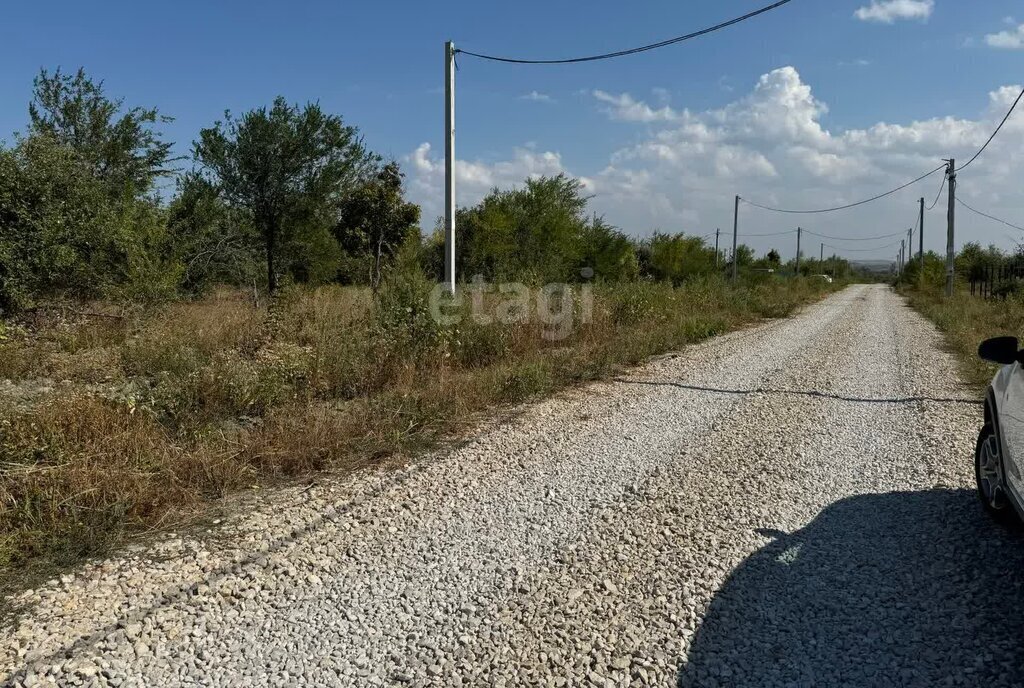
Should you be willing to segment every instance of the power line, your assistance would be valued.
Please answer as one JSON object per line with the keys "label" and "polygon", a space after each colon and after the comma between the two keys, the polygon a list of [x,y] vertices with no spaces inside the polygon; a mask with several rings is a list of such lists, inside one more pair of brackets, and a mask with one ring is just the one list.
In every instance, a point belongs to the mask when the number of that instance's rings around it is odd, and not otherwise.
{"label": "power line", "polygon": [[969,210],[979,215],[1018,230],[1024,231],[1024,227],[1019,226],[999,218],[980,211],[972,207],[960,198],[958,196],[955,200]]}
{"label": "power line", "polygon": [[963,170],[976,160],[984,151],[1003,127],[1024,95],[1024,88],[1009,109],[1006,115],[986,142],[972,158],[966,163],[959,167],[956,171]]}
{"label": "power line", "polygon": [[843,247],[837,247],[826,244],[827,247],[837,251],[863,253],[874,252],[901,245],[901,242],[894,242],[887,245],[863,249],[854,249]]}
{"label": "power line", "polygon": [[932,204],[926,208],[926,211],[931,211],[935,207],[939,200],[945,187],[948,177],[947,175],[944,175],[940,188]]}
{"label": "power line", "polygon": [[802,230],[806,233],[822,238],[844,241],[871,241],[888,238],[896,236],[901,236],[904,232],[898,232],[890,234],[859,238],[843,237],[832,236],[818,233],[808,230]]}
{"label": "power line", "polygon": [[747,204],[761,209],[779,213],[798,214],[816,214],[834,212],[851,208],[869,203],[891,195],[925,179],[935,173],[946,168],[946,165],[942,165],[923,175],[913,180],[886,192],[860,201],[836,207],[822,209],[806,210],[782,209],[764,205],[742,198],[740,200]]}
{"label": "power line", "polygon": [[790,234],[794,234],[797,232],[794,230],[787,230],[787,231],[768,233],[759,233],[741,234],[737,234],[737,237],[743,238],[764,237],[768,237],[781,236]]}
{"label": "power line", "polygon": [[583,57],[563,59],[543,59],[539,60],[502,57],[477,53],[458,49],[454,52],[488,60],[507,63],[524,64],[563,64],[587,62],[615,58],[630,55],[668,46],[702,36],[723,29],[771,11],[791,2],[791,0],[780,0],[773,4],[741,16],[698,31],[640,47],[623,50],[615,52]]}

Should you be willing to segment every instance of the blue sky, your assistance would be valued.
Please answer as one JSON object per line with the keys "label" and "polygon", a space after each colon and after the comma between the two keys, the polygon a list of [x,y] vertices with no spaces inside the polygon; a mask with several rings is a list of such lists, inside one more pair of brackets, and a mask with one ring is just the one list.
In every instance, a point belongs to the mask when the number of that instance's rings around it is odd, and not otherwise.
{"label": "blue sky", "polygon": [[[655,228],[701,234],[731,225],[732,194],[790,206],[847,201],[916,176],[949,154],[965,155],[982,135],[1006,97],[999,88],[1024,83],[1024,6],[1007,0],[967,3],[950,0],[795,0],[779,10],[695,41],[617,60],[566,66],[503,65],[461,56],[458,87],[459,202],[474,203],[491,184],[512,185],[528,174],[566,172],[586,179],[596,210],[631,234],[645,235]],[[293,101],[315,100],[362,129],[371,148],[403,162],[411,196],[424,205],[427,226],[440,209],[439,159],[443,138],[443,41],[449,37],[466,50],[525,57],[559,57],[615,50],[669,37],[751,11],[767,0],[735,0],[631,3],[595,0],[586,5],[558,2],[489,3],[454,1],[444,3],[230,2],[127,3],[19,2],[6,8],[5,39],[0,45],[0,134],[8,139],[25,125],[32,78],[40,67],[84,68],[130,104],[155,105],[176,119],[165,131],[185,153],[199,130],[228,110],[240,111],[270,102],[278,93]],[[1020,196],[1024,128],[1022,111],[964,186],[973,205],[1024,225],[1024,203]],[[869,237],[910,226],[914,199],[937,191],[937,178],[864,210],[806,219],[806,224],[826,233]],[[1010,246],[1006,227],[963,216],[963,237]],[[742,232],[784,231],[794,218],[744,210]],[[751,239],[747,242],[764,250],[779,240]],[[940,248],[939,232],[926,233],[926,245]],[[936,211],[927,224],[936,229],[941,219]]]}

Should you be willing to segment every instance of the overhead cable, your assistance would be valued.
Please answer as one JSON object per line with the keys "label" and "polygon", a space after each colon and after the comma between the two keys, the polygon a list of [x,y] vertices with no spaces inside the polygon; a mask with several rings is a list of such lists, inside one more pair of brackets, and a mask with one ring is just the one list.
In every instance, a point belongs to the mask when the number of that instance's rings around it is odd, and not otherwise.
{"label": "overhead cable", "polygon": [[788,4],[792,0],[780,0],[770,5],[736,18],[694,32],[655,43],[625,50],[583,57],[560,59],[526,59],[503,57],[484,54],[458,49],[454,52],[487,60],[507,63],[522,64],[563,64],[587,62],[621,57],[657,49],[699,37],[731,26],[755,17]]}
{"label": "overhead cable", "polygon": [[940,188],[932,204],[926,208],[926,211],[931,211],[935,207],[939,200],[945,187],[949,175],[944,175]]}
{"label": "overhead cable", "polygon": [[736,236],[740,238],[767,237],[782,236],[782,235],[795,234],[797,230],[789,230],[785,231],[768,233],[759,233],[737,234]]}
{"label": "overhead cable", "polygon": [[969,210],[979,215],[1018,230],[1024,231],[1024,227],[1022,227],[999,218],[983,212],[972,207],[960,198],[958,196],[955,200]]}
{"label": "overhead cable", "polygon": [[803,230],[805,234],[810,234],[821,238],[844,241],[871,241],[888,238],[896,236],[901,236],[904,232],[898,232],[890,234],[859,238],[845,237],[841,237],[822,234],[808,230]]}
{"label": "overhead cable", "polygon": [[1017,97],[1000,123],[986,142],[968,162],[960,166],[956,171],[963,170],[976,160],[985,150],[1000,131],[1007,121],[1024,95],[1024,88]]}
{"label": "overhead cable", "polygon": [[883,246],[861,249],[853,249],[842,247],[837,247],[825,244],[827,247],[838,251],[865,253],[878,251],[897,246],[898,246],[903,242],[895,242]]}
{"label": "overhead cable", "polygon": [[937,172],[946,168],[946,165],[942,165],[917,178],[888,191],[866,199],[845,205],[830,208],[807,210],[785,209],[777,208],[760,204],[741,197],[740,200],[747,204],[761,209],[779,213],[798,214],[816,214],[833,212],[851,208],[869,203],[891,195],[921,181]]}

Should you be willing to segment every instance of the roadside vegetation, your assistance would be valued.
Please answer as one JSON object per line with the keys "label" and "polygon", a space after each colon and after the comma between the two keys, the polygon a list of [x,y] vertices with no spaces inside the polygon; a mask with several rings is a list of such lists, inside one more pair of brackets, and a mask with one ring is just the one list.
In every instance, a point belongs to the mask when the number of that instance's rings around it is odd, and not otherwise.
{"label": "roadside vegetation", "polygon": [[[565,176],[529,179],[519,189],[494,190],[476,205],[457,210],[461,301],[439,300],[436,285],[444,262],[440,234],[420,235],[420,208],[405,198],[400,167],[368,151],[357,129],[312,105],[272,104],[201,130],[190,162],[175,158],[160,133],[163,114],[110,99],[87,74],[42,73],[37,77],[28,130],[0,153],[0,563],[6,581],[101,553],[128,536],[187,523],[224,494],[315,471],[351,469],[434,447],[480,420],[482,414],[585,381],[605,377],[630,364],[766,317],[780,317],[836,288],[851,271],[844,261],[827,262],[836,284],[808,276],[826,271],[815,259],[803,260],[799,276],[773,250],[759,258],[745,245],[736,252],[741,280],[728,283],[729,262],[696,236],[659,232],[638,241],[589,212],[581,184]],[[159,179],[176,178],[174,195],[163,199]]]}
{"label": "roadside vegetation", "polygon": [[1009,281],[988,298],[982,298],[981,293],[971,294],[970,281],[1013,258],[994,246],[984,248],[976,243],[967,243],[956,257],[956,290],[951,298],[945,297],[945,258],[933,252],[926,253],[923,276],[917,261],[910,264],[903,277],[896,282],[898,290],[906,296],[913,307],[935,323],[944,336],[948,347],[958,358],[965,381],[980,392],[991,380],[998,366],[983,361],[977,357],[978,346],[984,339],[1004,335],[1024,337],[1024,292],[1017,281]]}

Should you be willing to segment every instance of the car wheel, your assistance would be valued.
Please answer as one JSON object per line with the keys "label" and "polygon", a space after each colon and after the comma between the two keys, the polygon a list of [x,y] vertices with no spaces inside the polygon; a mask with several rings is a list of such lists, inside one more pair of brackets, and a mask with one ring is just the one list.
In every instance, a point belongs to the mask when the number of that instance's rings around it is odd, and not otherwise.
{"label": "car wheel", "polygon": [[1016,514],[1006,494],[1001,449],[993,427],[989,424],[982,428],[976,446],[975,469],[978,495],[986,511],[999,521],[1010,522],[1016,520]]}

